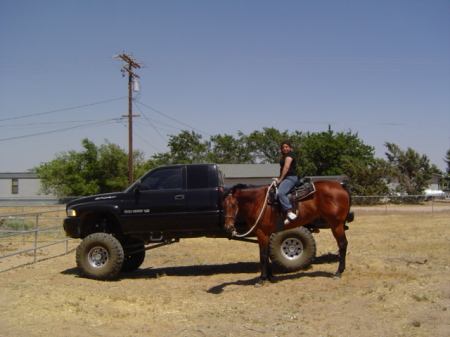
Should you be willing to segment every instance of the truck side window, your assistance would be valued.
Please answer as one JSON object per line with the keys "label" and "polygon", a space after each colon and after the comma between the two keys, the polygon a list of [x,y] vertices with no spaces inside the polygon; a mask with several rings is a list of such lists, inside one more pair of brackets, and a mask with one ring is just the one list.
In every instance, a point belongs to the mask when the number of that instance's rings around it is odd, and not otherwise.
{"label": "truck side window", "polygon": [[190,189],[195,189],[206,188],[210,187],[210,182],[209,167],[207,166],[188,166],[187,169],[188,179],[188,184],[187,188]]}
{"label": "truck side window", "polygon": [[142,181],[141,185],[143,190],[154,190],[177,189],[182,189],[182,173],[181,168],[174,168],[172,169],[167,169],[159,170],[148,176]]}

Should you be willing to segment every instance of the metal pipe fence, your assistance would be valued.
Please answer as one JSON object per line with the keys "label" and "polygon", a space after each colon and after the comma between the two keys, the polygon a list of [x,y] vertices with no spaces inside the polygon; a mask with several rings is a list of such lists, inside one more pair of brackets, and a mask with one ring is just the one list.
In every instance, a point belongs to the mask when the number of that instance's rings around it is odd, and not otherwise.
{"label": "metal pipe fence", "polygon": [[[50,210],[31,212],[0,214],[0,262],[4,262],[5,260],[14,256],[20,256],[16,263],[6,263],[3,269],[4,263],[0,263],[0,271],[10,270],[19,266],[36,263],[38,261],[47,259],[49,257],[39,259],[39,251],[43,255],[46,248],[56,245],[64,245],[63,251],[58,255],[68,254],[71,239],[65,237],[62,225],[63,216],[47,216],[50,214],[65,212],[65,209],[58,208],[54,210]],[[53,252],[45,252],[52,258],[59,255],[52,256]],[[32,261],[28,261],[31,253]],[[8,206],[7,210],[11,209]],[[9,251],[11,253],[4,253]]]}
{"label": "metal pipe fence", "polygon": [[424,196],[416,195],[418,196],[352,196],[352,208],[356,208],[362,210],[380,210],[383,214],[394,213],[428,213],[433,214],[437,212],[450,212],[450,200],[446,199],[437,199],[433,198],[428,201],[425,201]]}
{"label": "metal pipe fence", "polygon": [[[8,270],[50,258],[66,254],[73,250],[72,246],[78,245],[78,240],[66,238],[62,227],[62,223],[65,216],[65,210],[62,205],[58,206],[21,206],[13,207],[0,205],[0,272]],[[367,211],[377,214],[405,214],[426,213],[433,214],[439,212],[445,212],[450,214],[450,200],[436,200],[424,201],[424,196],[352,196],[352,209],[356,214],[356,219]],[[49,247],[64,244],[64,250],[59,255],[53,251],[47,253],[50,257],[39,259],[39,252]],[[11,268],[12,263],[7,264],[1,263],[6,259],[16,256],[23,256],[30,257],[30,251],[33,258],[31,262],[24,259],[18,259]],[[24,212],[26,210],[38,208],[34,212]],[[14,213],[2,214],[13,209]],[[58,216],[46,216],[54,213]],[[6,270],[2,267],[6,264]]]}

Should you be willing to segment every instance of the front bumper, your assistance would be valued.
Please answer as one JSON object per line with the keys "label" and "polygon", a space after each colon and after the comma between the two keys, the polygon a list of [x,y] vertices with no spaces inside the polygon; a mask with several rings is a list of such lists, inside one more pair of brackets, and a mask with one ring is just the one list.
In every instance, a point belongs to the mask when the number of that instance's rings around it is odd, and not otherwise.
{"label": "front bumper", "polygon": [[65,218],[63,222],[63,227],[67,237],[76,238],[80,238],[80,230],[81,218],[77,217],[68,217],[70,218]]}

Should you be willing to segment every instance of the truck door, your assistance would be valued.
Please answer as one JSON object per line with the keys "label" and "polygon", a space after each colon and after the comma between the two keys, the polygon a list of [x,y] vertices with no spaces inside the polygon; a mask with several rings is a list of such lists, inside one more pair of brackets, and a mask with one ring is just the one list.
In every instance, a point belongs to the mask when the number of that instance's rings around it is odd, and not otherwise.
{"label": "truck door", "polygon": [[186,203],[187,214],[186,219],[187,227],[194,231],[199,231],[218,230],[220,223],[219,203],[218,191],[217,172],[212,165],[187,165],[187,178]]}
{"label": "truck door", "polygon": [[129,193],[130,199],[125,201],[123,210],[124,220],[126,224],[125,228],[129,229],[130,232],[142,232],[159,231],[184,229],[186,221],[186,205],[185,170],[183,166],[177,167],[164,167],[160,169],[152,170],[148,175],[143,178],[138,192]]}

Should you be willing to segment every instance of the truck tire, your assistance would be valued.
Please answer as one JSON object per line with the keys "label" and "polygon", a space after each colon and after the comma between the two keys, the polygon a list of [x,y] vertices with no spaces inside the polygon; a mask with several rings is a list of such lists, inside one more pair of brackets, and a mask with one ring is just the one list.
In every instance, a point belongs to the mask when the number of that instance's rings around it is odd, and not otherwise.
{"label": "truck tire", "polygon": [[124,258],[123,264],[121,270],[121,272],[131,272],[137,269],[141,266],[144,261],[145,257],[145,247],[142,243],[142,245],[138,247],[134,247],[133,251],[137,251],[139,252],[133,254],[129,254],[125,253]]}
{"label": "truck tire", "polygon": [[300,227],[289,230],[287,230],[272,234],[270,238],[269,255],[273,263],[283,271],[286,272],[294,272],[299,270],[306,269],[311,265],[316,255],[316,242],[309,230],[303,227]]}
{"label": "truck tire", "polygon": [[124,260],[124,253],[121,243],[114,237],[105,233],[93,233],[85,238],[78,247],[76,253],[76,262],[82,276],[93,279],[100,280],[109,280],[115,277],[121,271]]}

